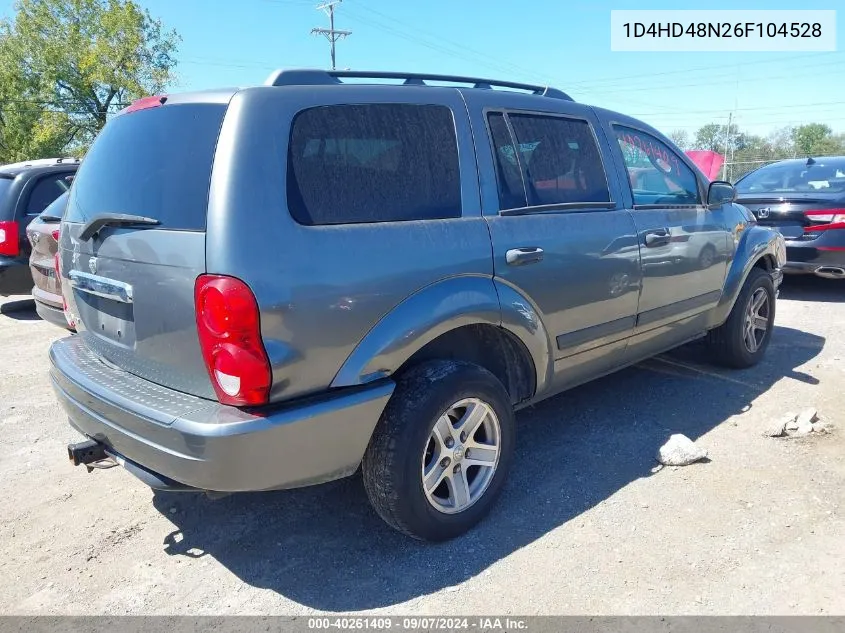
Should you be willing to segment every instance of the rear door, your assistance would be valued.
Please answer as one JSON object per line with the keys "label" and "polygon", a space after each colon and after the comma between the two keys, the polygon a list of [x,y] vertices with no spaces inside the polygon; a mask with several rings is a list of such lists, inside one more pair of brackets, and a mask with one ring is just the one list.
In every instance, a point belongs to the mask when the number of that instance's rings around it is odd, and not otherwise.
{"label": "rear door", "polygon": [[633,219],[622,203],[615,172],[602,158],[608,154],[604,139],[595,135],[596,120],[591,110],[564,100],[553,104],[554,111],[548,111],[550,100],[507,94],[496,95],[501,108],[484,108],[490,96],[480,91],[467,91],[465,97],[470,107],[477,141],[485,216],[490,227],[496,279],[519,290],[537,309],[550,335],[555,361],[555,388],[582,381],[610,369],[621,362],[625,344],[634,327],[640,281],[639,252]]}
{"label": "rear door", "polygon": [[[170,103],[119,115],[106,125],[80,167],[70,195],[60,237],[63,289],[80,336],[99,357],[129,372],[174,389],[205,397],[215,396],[199,348],[195,322],[194,285],[196,277],[205,271],[205,235],[209,185],[215,149],[226,107],[225,103]],[[158,225],[129,226],[107,225],[87,240],[80,237],[87,222],[99,214],[129,214],[153,218]]]}
{"label": "rear door", "polygon": [[729,234],[722,209],[710,209],[706,206],[704,186],[692,168],[681,155],[655,135],[632,124],[613,124],[608,128],[621,164],[625,165],[628,177],[625,192],[635,224],[640,248],[643,281],[637,313],[636,338],[632,343],[632,355],[647,355],[692,336],[700,326],[697,317],[716,305],[721,296],[729,255]]}

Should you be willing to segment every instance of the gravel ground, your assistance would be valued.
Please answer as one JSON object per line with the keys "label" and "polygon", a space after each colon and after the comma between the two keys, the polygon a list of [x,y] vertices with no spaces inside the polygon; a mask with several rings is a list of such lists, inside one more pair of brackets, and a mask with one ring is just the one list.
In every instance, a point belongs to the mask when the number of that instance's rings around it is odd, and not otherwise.
{"label": "gravel ground", "polygon": [[[231,496],[215,501],[199,495],[153,493],[120,468],[88,474],[66,462],[65,444],[76,437],[66,424],[49,388],[47,349],[63,332],[37,319],[29,304],[12,297],[0,306],[0,476],[6,496],[0,516],[0,614],[304,614],[319,611],[370,611],[394,614],[845,614],[845,363],[845,283],[788,278],[779,302],[776,331],[765,363],[749,371],[726,371],[704,364],[696,345],[681,349],[559,396],[519,415],[517,459],[508,487],[489,519],[463,539],[435,546],[410,541],[384,526],[367,505],[360,477],[304,490]],[[833,433],[785,440],[760,435],[783,412],[814,405],[834,426]],[[710,462],[655,472],[654,454],[671,433],[684,433],[709,450]]]}

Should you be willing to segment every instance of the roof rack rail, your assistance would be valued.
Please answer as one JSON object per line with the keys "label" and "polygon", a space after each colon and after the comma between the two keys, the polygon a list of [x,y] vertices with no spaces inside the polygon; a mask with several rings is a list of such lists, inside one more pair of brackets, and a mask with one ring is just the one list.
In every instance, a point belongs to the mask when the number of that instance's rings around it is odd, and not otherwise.
{"label": "roof rack rail", "polygon": [[342,78],[385,79],[401,79],[405,85],[426,85],[427,81],[469,84],[478,89],[490,89],[497,87],[528,91],[533,94],[566,100],[574,101],[569,95],[558,89],[545,86],[462,76],[416,73],[372,71],[330,71],[313,69],[297,69],[281,70],[272,73],[265,82],[265,86],[323,85],[340,84]]}

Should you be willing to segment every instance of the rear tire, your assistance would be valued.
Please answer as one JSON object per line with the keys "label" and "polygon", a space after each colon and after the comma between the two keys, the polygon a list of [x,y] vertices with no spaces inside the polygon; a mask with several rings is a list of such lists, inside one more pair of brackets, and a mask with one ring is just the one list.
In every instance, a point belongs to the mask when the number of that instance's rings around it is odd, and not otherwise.
{"label": "rear tire", "polygon": [[401,376],[376,428],[362,462],[363,481],[370,502],[381,518],[398,531],[421,540],[440,541],[459,536],[474,526],[489,512],[505,483],[513,458],[515,438],[513,409],[507,391],[492,373],[477,365],[454,361],[430,361],[414,367]]}
{"label": "rear tire", "polygon": [[714,361],[725,366],[739,369],[752,367],[761,361],[770,342],[776,311],[776,300],[774,287],[770,274],[759,268],[753,268],[749,275],[726,322],[721,326],[710,331],[708,335],[708,344]]}

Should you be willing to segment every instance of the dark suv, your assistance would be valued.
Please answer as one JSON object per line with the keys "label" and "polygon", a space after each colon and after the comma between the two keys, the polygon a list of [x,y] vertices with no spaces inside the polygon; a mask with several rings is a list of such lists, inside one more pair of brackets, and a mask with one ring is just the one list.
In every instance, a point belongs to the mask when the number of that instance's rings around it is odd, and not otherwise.
{"label": "dark suv", "polygon": [[71,183],[79,165],[78,159],[58,159],[37,160],[0,166],[0,295],[29,294],[33,287],[33,279],[29,268],[30,244],[26,230],[29,224],[52,202],[71,187]]}
{"label": "dark suv", "polygon": [[[108,122],[80,168],[61,227],[59,251],[63,292],[79,334],[51,346],[52,382],[71,423],[88,440],[69,446],[69,456],[78,465],[113,458],[156,489],[222,491],[264,490],[317,484],[362,471],[367,492],[377,512],[392,526],[415,537],[436,540],[459,535],[483,517],[502,488],[515,454],[514,410],[704,335],[718,360],[736,368],[758,363],[771,338],[784,244],[778,232],[757,226],[728,183],[710,182],[661,133],[632,118],[575,102],[560,90],[480,79],[362,72],[279,71],[262,87],[146,98]],[[653,169],[647,189],[631,186],[628,173]],[[399,85],[344,81],[348,79],[399,79]],[[428,86],[429,79],[469,87]]]}

